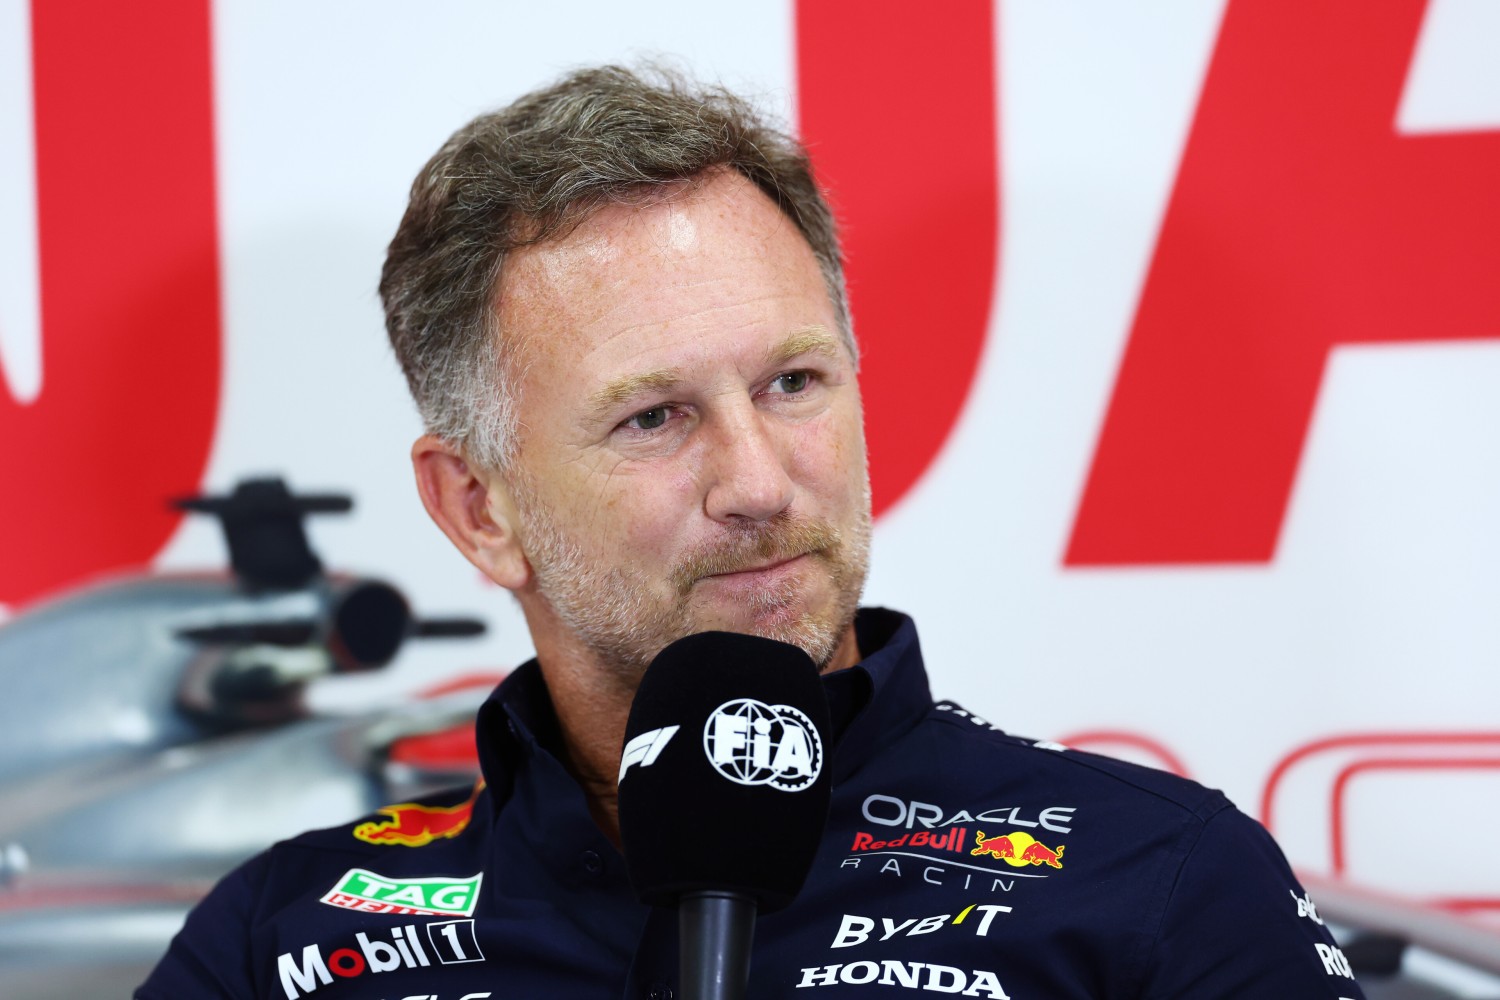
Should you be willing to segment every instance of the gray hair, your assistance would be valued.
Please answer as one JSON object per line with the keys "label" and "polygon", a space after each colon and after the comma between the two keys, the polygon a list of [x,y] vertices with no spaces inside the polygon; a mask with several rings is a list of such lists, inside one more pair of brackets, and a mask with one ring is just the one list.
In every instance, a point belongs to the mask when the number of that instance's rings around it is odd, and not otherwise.
{"label": "gray hair", "polygon": [[453,135],[415,178],[407,210],[388,249],[379,287],[391,342],[427,430],[458,448],[471,461],[495,470],[508,468],[518,424],[517,397],[523,364],[497,324],[493,300],[504,260],[511,250],[563,238],[593,212],[606,205],[644,201],[717,168],[734,170],[755,184],[796,224],[817,259],[844,342],[855,355],[834,218],[815,182],[806,151],[795,139],[767,122],[747,101],[720,87],[702,87],[660,68],[643,73],[609,66],[579,70],[494,112],[478,117]]}

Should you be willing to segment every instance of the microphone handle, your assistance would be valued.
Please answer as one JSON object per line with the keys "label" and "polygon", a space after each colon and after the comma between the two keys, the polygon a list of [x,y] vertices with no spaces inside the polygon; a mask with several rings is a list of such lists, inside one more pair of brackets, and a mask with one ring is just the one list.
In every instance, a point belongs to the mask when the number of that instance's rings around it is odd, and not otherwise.
{"label": "microphone handle", "polygon": [[747,989],[751,948],[757,905],[753,895],[725,891],[701,891],[683,894],[679,906],[680,961],[680,985],[684,1000],[743,1000]]}

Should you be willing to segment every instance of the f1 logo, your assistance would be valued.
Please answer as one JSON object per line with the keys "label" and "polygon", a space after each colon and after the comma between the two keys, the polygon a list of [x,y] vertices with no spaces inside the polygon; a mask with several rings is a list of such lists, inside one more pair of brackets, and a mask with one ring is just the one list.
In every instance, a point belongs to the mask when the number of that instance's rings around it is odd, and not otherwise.
{"label": "f1 logo", "polygon": [[670,740],[680,727],[674,725],[645,732],[630,740],[624,748],[617,784],[622,781],[629,767],[633,764],[638,764],[643,767],[652,765]]}

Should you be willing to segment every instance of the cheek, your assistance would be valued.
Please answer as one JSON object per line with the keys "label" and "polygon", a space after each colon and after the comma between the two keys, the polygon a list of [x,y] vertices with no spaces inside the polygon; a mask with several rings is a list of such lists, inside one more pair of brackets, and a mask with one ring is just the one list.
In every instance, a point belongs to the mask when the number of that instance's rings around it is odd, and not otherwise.
{"label": "cheek", "polygon": [[680,549],[682,540],[695,526],[703,508],[698,483],[690,468],[677,465],[668,468],[636,469],[628,473],[618,472],[608,478],[598,498],[596,525],[608,534],[603,543],[612,549],[637,554],[642,563],[654,562]]}
{"label": "cheek", "polygon": [[801,427],[792,452],[795,477],[821,495],[841,497],[852,490],[860,490],[865,477],[865,446],[861,425],[856,414],[828,414],[826,420]]}

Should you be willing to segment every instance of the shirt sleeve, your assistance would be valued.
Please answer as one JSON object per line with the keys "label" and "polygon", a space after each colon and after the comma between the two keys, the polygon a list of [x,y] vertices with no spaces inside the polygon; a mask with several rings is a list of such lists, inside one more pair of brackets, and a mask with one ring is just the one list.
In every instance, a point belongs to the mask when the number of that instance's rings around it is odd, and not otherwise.
{"label": "shirt sleeve", "polygon": [[251,963],[251,923],[253,910],[268,856],[260,854],[229,874],[189,913],[186,922],[144,984],[134,994],[135,1000],[173,1000],[186,997],[249,1000],[254,996]]}
{"label": "shirt sleeve", "polygon": [[1146,971],[1145,999],[1275,996],[1287,1000],[1364,1000],[1349,964],[1268,832],[1258,823],[1231,807],[1211,817],[1180,869],[1168,899]]}

